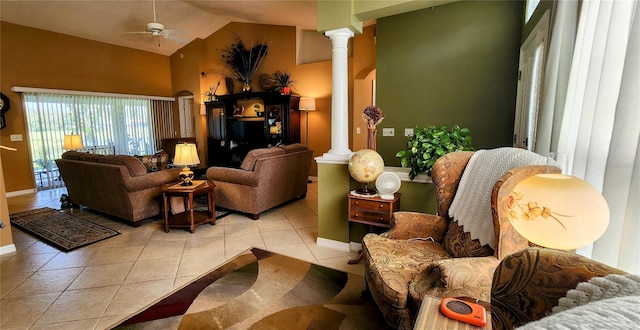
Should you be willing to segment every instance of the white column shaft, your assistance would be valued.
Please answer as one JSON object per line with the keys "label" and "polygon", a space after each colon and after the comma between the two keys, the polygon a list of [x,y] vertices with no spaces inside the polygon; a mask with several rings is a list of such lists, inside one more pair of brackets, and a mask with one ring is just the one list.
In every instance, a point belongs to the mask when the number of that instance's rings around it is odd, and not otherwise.
{"label": "white column shaft", "polygon": [[348,88],[348,39],[354,36],[353,32],[345,27],[341,29],[328,31],[324,34],[331,39],[333,48],[332,51],[332,108],[331,143],[331,149],[322,157],[333,159],[349,159],[352,153],[348,145],[348,138],[349,130],[348,125],[349,121],[348,110],[349,101]]}

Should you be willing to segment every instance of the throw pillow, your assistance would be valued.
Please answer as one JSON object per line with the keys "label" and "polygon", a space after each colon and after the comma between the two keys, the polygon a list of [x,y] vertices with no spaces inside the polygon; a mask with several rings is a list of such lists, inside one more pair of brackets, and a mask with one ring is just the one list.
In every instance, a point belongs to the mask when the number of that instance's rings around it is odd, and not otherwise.
{"label": "throw pillow", "polygon": [[157,152],[153,155],[136,155],[135,157],[139,159],[147,169],[147,172],[153,172],[166,169],[167,168],[168,154],[162,150]]}

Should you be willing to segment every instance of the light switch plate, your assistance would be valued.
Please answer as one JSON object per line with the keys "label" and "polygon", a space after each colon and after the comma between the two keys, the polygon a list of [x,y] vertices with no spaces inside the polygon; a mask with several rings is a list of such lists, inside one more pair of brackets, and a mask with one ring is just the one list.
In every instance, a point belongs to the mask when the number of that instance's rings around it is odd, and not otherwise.
{"label": "light switch plate", "polygon": [[360,127],[356,127],[356,134],[361,134],[361,128]]}
{"label": "light switch plate", "polygon": [[395,132],[394,128],[383,128],[383,136],[394,136],[395,134]]}
{"label": "light switch plate", "polygon": [[404,135],[405,136],[413,136],[414,134],[414,129],[412,128],[405,128]]}
{"label": "light switch plate", "polygon": [[11,134],[10,137],[10,141],[23,141],[23,139],[22,134]]}

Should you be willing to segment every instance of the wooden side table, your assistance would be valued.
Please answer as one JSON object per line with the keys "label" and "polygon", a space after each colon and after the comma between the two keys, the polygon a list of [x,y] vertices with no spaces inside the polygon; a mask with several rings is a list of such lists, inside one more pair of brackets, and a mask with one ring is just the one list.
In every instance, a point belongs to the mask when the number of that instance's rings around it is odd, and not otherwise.
{"label": "wooden side table", "polygon": [[[387,228],[392,228],[393,213],[399,210],[401,193],[395,193],[393,199],[383,199],[378,196],[363,196],[349,193],[348,198],[349,198],[348,211],[349,214],[348,221],[358,223],[365,224],[370,226],[370,231],[373,232],[376,227]],[[359,256],[355,259],[349,260],[348,264],[355,264],[360,262],[364,256],[360,250]]]}
{"label": "wooden side table", "polygon": [[[169,227],[187,227],[193,233],[197,225],[209,222],[215,226],[215,185],[212,181],[206,180],[194,180],[194,186],[181,186],[180,183],[167,184],[162,187],[162,191],[164,203],[165,232],[169,232]],[[207,211],[195,211],[194,204],[193,200],[195,196],[203,195],[207,193],[208,207]],[[184,212],[172,214],[170,199],[172,197],[181,197],[184,201]]]}
{"label": "wooden side table", "polygon": [[486,325],[482,328],[447,317],[440,310],[441,299],[433,296],[424,296],[420,309],[416,318],[414,328],[415,330],[438,329],[459,330],[492,329],[490,312],[486,307]]}

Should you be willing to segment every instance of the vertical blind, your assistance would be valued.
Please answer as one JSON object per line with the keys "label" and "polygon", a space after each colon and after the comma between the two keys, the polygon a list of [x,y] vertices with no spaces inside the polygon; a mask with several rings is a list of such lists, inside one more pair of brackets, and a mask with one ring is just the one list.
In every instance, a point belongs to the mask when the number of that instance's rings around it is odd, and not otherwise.
{"label": "vertical blind", "polygon": [[124,154],[133,155],[152,154],[157,150],[161,138],[169,136],[173,129],[171,110],[173,101],[153,100],[148,99],[108,96],[74,95],[26,92],[22,94],[30,139],[30,143],[36,186],[39,190],[63,186],[54,161],[64,152],[62,148],[65,134],[79,134],[82,138],[84,148],[82,151],[103,154]]}

